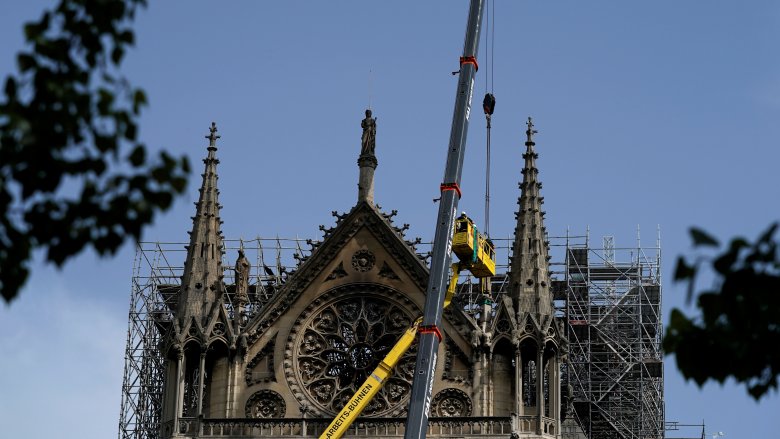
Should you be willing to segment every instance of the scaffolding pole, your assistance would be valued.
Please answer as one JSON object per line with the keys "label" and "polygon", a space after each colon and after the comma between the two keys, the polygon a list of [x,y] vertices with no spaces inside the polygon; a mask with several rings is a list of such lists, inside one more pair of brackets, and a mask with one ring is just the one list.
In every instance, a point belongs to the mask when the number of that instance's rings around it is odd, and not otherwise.
{"label": "scaffolding pole", "polygon": [[661,346],[662,337],[661,314],[660,244],[652,248],[641,248],[637,236],[637,248],[618,248],[611,237],[604,240],[605,248],[592,248],[586,239],[567,237],[565,261],[557,267],[565,285],[566,299],[560,311],[566,317],[569,346],[568,365],[568,379],[574,390],[574,415],[588,438],[596,439],[660,439],[664,437],[663,362]]}
{"label": "scaffolding pole", "polygon": [[[162,406],[164,373],[164,359],[159,349],[162,338],[161,328],[172,322],[186,255],[186,243],[143,242],[137,245],[132,277],[120,412],[118,439],[150,439],[159,437]],[[242,325],[266,303],[287,277],[310,252],[301,246],[307,244],[306,239],[258,238],[244,242],[244,250],[248,257],[255,251],[254,260],[258,262],[250,273],[250,302],[243,311]],[[223,264],[226,283],[233,278],[233,263],[241,244],[241,240],[226,240]],[[223,303],[229,314],[233,316],[233,290],[228,288]],[[276,272],[267,267],[264,262],[270,257],[276,261]]]}
{"label": "scaffolding pole", "polygon": [[[613,237],[603,240],[603,248],[590,247],[589,229],[585,235],[550,236],[552,289],[556,317],[565,320],[569,349],[567,362],[562,367],[562,379],[574,389],[571,414],[588,439],[660,439],[664,437],[663,366],[661,347],[661,326],[660,231],[654,248],[637,247],[623,248],[616,246]],[[156,243],[138,244],[134,261],[119,426],[119,439],[146,439],[159,437],[163,390],[164,362],[159,349],[162,336],[160,328],[172,321],[186,253],[185,243]],[[316,248],[317,242],[298,238],[258,238],[243,241],[245,254],[256,263],[250,270],[249,302],[242,311],[242,327],[267,303],[311,252],[304,245]],[[507,276],[514,238],[493,238],[497,254],[497,274],[491,279],[493,313],[501,295],[508,293]],[[465,275],[457,290],[456,303],[477,321],[485,311],[483,295],[478,280]],[[241,240],[226,240],[223,264],[226,284],[232,283],[234,262]],[[224,302],[227,312],[233,313],[233,289],[228,285]],[[418,256],[425,261],[431,243],[418,243]]]}

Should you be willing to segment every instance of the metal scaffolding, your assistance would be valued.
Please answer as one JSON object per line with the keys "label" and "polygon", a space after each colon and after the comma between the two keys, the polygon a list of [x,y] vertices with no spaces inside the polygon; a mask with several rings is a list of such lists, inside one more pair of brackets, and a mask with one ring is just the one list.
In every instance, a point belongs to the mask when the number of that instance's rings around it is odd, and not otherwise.
{"label": "metal scaffolding", "polygon": [[[565,320],[568,343],[568,360],[563,375],[573,390],[573,416],[587,439],[660,439],[664,437],[663,365],[661,311],[660,239],[652,246],[642,248],[637,231],[636,247],[616,247],[614,236],[604,236],[600,246],[591,246],[589,234],[550,237],[553,298],[557,317]],[[493,238],[497,254],[497,275],[490,280],[493,299],[507,292],[507,275],[514,238]],[[478,281],[467,275],[458,288],[458,300],[467,312],[477,315],[484,308],[479,305],[484,298]],[[583,436],[575,432],[565,437],[578,438]]]}
{"label": "metal scaffolding", "polygon": [[[614,237],[606,237],[600,247],[592,247],[587,234],[579,236],[568,235],[561,237],[550,237],[552,286],[557,317],[565,319],[569,350],[564,376],[573,390],[573,416],[589,439],[660,439],[664,437],[663,364],[661,349],[661,308],[660,243],[647,249],[637,245],[631,248],[616,247]],[[139,243],[137,248],[133,272],[119,430],[119,439],[145,439],[158,437],[162,399],[164,364],[160,351],[161,331],[172,319],[186,255],[185,243]],[[232,258],[241,246],[253,264],[250,274],[249,303],[244,311],[246,320],[267,302],[286,279],[310,253],[311,240],[295,238],[257,238],[250,240],[226,240],[223,264],[226,283],[232,283]],[[507,275],[513,238],[493,238],[497,254],[497,275],[490,280],[493,299],[507,292]],[[469,314],[483,312],[484,295],[477,280],[464,273],[457,295],[458,302]],[[232,291],[229,284],[224,302],[229,315],[233,316]],[[430,243],[419,243],[417,252],[424,255],[430,248]]]}
{"label": "metal scaffolding", "polygon": [[[147,439],[159,437],[164,371],[164,360],[160,351],[161,329],[172,320],[186,256],[186,243],[139,243],[136,250],[131,288],[129,317],[120,413],[119,439]],[[225,240],[225,255],[223,261],[225,279],[233,279],[233,262],[228,260],[242,246],[248,258],[255,257],[250,276],[250,302],[244,312],[247,319],[268,300],[300,262],[310,254],[311,241],[294,238],[257,238],[250,240]],[[232,292],[229,288],[223,302],[231,317],[233,312]]]}
{"label": "metal scaffolding", "polygon": [[604,237],[603,246],[593,247],[587,234],[583,236],[567,236],[557,239],[557,245],[565,252],[562,261],[553,265],[556,281],[556,305],[559,313],[567,322],[568,351],[567,378],[573,390],[575,419],[590,439],[659,439],[664,437],[663,359],[662,351],[660,249],[660,239],[652,247],[641,247],[638,234],[636,247],[617,247],[613,237]]}

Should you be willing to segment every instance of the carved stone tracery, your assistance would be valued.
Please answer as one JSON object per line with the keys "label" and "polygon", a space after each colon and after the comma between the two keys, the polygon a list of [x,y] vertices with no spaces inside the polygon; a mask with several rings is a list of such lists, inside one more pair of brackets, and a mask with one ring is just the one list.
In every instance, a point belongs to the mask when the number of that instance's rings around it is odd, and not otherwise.
{"label": "carved stone tracery", "polygon": [[396,280],[400,279],[399,277],[385,261],[382,266],[378,274],[380,277],[384,277],[389,279]]}
{"label": "carved stone tracery", "polygon": [[512,329],[512,325],[508,318],[504,316],[497,322],[496,327],[496,332],[499,334],[511,334]]}
{"label": "carved stone tracery", "polygon": [[224,323],[222,322],[219,322],[215,323],[213,328],[212,331],[212,336],[218,336],[216,337],[222,336],[225,334],[226,328]]}
{"label": "carved stone tracery", "polygon": [[460,390],[452,388],[441,390],[433,399],[431,405],[431,415],[437,417],[463,417],[470,416],[472,412],[472,405],[471,398],[464,392]]}
{"label": "carved stone tracery", "polygon": [[[339,411],[348,401],[413,321],[412,315],[404,303],[409,301],[393,290],[374,284],[362,284],[336,288],[315,301],[299,318],[288,341],[289,361],[284,364],[293,370],[286,373],[292,389],[300,401],[305,402],[321,413],[330,415]],[[401,359],[395,373],[387,379],[384,386],[363,412],[363,416],[391,416],[399,414],[404,410],[410,394],[416,351],[414,346]]]}
{"label": "carved stone tracery", "polygon": [[326,277],[326,281],[336,279],[347,276],[348,274],[344,268],[343,267],[343,262],[340,262],[338,266]]}
{"label": "carved stone tracery", "polygon": [[286,405],[282,396],[278,393],[271,390],[262,390],[253,394],[246,403],[245,410],[245,414],[247,418],[283,418],[286,413]]}
{"label": "carved stone tracery", "polygon": [[368,250],[362,249],[364,250],[359,250],[353,255],[352,260],[352,265],[355,270],[359,272],[366,272],[371,270],[374,266],[376,258],[372,252]]}

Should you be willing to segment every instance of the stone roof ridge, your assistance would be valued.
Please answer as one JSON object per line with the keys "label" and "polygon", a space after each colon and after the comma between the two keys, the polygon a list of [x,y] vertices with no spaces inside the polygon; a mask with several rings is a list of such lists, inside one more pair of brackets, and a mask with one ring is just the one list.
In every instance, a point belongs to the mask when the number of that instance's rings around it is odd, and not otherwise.
{"label": "stone roof ridge", "polygon": [[257,339],[277,318],[283,314],[296,299],[359,230],[365,227],[373,234],[388,253],[394,257],[417,285],[424,291],[428,277],[428,268],[423,259],[416,251],[415,245],[422,240],[407,241],[403,234],[408,228],[405,223],[401,228],[394,225],[392,219],[398,212],[383,213],[380,207],[364,201],[358,203],[347,213],[330,212],[337,219],[334,227],[319,226],[324,235],[321,241],[311,241],[312,251],[308,256],[300,257],[296,270],[290,273],[287,280],[249,324],[251,342]]}
{"label": "stone roof ridge", "polygon": [[411,240],[406,240],[406,233],[410,227],[410,223],[403,223],[400,227],[395,225],[393,218],[398,214],[398,210],[392,209],[389,213],[385,213],[380,205],[376,204],[371,206],[385,222],[389,228],[393,230],[404,242],[417,257],[423,261],[424,261],[428,258],[421,254],[417,250],[417,245],[422,244],[422,238],[416,237]]}
{"label": "stone roof ridge", "polygon": [[335,219],[335,226],[331,227],[327,227],[323,224],[319,225],[319,230],[323,232],[323,237],[319,240],[306,239],[307,244],[311,245],[311,252],[309,256],[298,258],[299,265],[311,256],[334,232],[352,212],[363,206],[373,211],[386,225],[390,229],[402,240],[419,259],[423,262],[428,259],[429,255],[418,252],[416,246],[422,243],[422,238],[416,237],[411,240],[406,240],[406,231],[410,228],[410,224],[404,223],[400,226],[396,225],[393,219],[399,212],[394,209],[388,213],[382,210],[381,205],[364,202],[359,202],[349,212],[340,213],[335,210],[330,213]]}

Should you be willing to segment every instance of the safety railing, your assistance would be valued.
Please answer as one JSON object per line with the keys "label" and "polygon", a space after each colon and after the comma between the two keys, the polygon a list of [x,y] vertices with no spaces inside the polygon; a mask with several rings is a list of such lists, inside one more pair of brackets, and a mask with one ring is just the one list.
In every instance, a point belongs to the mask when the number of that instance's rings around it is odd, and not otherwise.
{"label": "safety railing", "polygon": [[[331,420],[326,418],[293,418],[277,419],[269,418],[247,419],[211,419],[179,418],[178,423],[178,435],[197,435],[201,437],[226,438],[234,439],[255,437],[276,438],[301,437],[317,438],[325,431]],[[446,418],[429,418],[428,433],[431,436],[496,438],[509,436],[512,432],[512,419],[508,417],[446,417]],[[344,437],[363,436],[370,436],[376,439],[403,437],[405,429],[405,418],[367,418],[356,421],[348,430]],[[535,428],[537,417],[532,417],[534,424],[528,424],[528,428]],[[545,433],[549,427],[545,427]]]}

